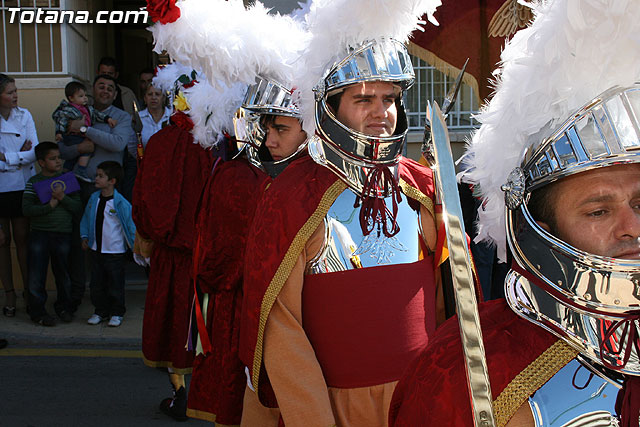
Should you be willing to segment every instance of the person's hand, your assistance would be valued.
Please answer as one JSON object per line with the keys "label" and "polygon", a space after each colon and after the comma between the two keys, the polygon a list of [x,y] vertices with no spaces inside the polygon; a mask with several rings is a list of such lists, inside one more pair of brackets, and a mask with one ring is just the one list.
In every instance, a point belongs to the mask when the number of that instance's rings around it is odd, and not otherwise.
{"label": "person's hand", "polygon": [[79,154],[89,154],[94,152],[95,148],[95,144],[89,139],[84,139],[83,142],[79,143],[76,147]]}
{"label": "person's hand", "polygon": [[21,151],[27,151],[31,150],[32,146],[33,146],[31,141],[30,140],[26,140],[24,144],[22,146],[20,150]]}
{"label": "person's hand", "polygon": [[54,208],[59,204],[59,200],[52,196],[49,202],[49,205],[53,208]]}
{"label": "person's hand", "polygon": [[143,267],[145,267],[149,265],[148,262],[149,259],[142,256],[142,255],[135,253],[133,255],[134,260],[136,263],[137,264]]}
{"label": "person's hand", "polygon": [[86,251],[87,250],[89,249],[88,240],[85,238],[83,238],[82,241],[82,249]]}
{"label": "person's hand", "polygon": [[80,128],[85,125],[85,122],[83,118],[79,119],[76,119],[70,122],[69,123],[67,131],[71,133],[71,132],[76,133],[80,133]]}
{"label": "person's hand", "polygon": [[55,141],[58,142],[62,140],[63,138],[62,134],[59,134],[59,133],[55,135]]}
{"label": "person's hand", "polygon": [[114,128],[117,124],[118,123],[117,120],[110,118],[107,121],[108,125],[112,128]]}
{"label": "person's hand", "polygon": [[0,152],[0,161],[6,162],[6,158],[3,152]]}
{"label": "person's hand", "polygon": [[57,185],[53,191],[52,189],[52,198],[56,199],[57,201],[61,201],[65,196],[64,190],[62,186],[63,185]]}

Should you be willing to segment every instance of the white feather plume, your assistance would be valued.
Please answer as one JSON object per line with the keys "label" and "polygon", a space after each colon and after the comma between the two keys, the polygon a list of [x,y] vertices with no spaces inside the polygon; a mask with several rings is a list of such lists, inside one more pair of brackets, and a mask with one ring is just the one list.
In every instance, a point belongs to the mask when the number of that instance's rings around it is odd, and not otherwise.
{"label": "white feather plume", "polygon": [[175,84],[179,77],[184,74],[189,75],[194,68],[175,62],[167,65],[158,67],[156,74],[153,79],[153,85],[165,92],[173,92]]}
{"label": "white feather plume", "polygon": [[506,246],[505,213],[504,195],[500,187],[505,183],[510,172],[521,163],[525,149],[540,142],[540,137],[533,137],[549,123],[557,127],[574,111],[605,90],[615,85],[626,86],[635,82],[640,76],[640,8],[635,0],[553,0],[533,5],[535,18],[530,27],[520,31],[508,42],[501,55],[502,66],[499,70],[495,96],[476,118],[483,124],[473,137],[469,147],[472,170],[469,175],[472,181],[479,186],[485,203],[484,209],[479,210],[478,239],[497,243],[499,259],[505,260]]}
{"label": "white feather plume", "polygon": [[314,0],[307,15],[307,26],[312,36],[305,59],[305,64],[303,68],[304,77],[296,79],[299,83],[299,104],[303,117],[303,126],[308,135],[315,134],[315,124],[314,113],[315,103],[312,89],[325,75],[332,65],[346,57],[348,47],[355,47],[366,41],[383,37],[389,37],[407,43],[410,34],[422,24],[421,18],[425,13],[433,24],[438,24],[433,17],[434,10],[441,4],[441,0],[398,0],[391,2],[387,0]]}
{"label": "white feather plume", "polygon": [[172,100],[175,95],[176,84],[183,93],[191,109],[185,111],[195,125],[191,131],[194,137],[194,141],[206,148],[212,147],[218,140],[218,135],[225,132],[233,135],[233,116],[235,112],[241,105],[246,88],[243,83],[235,83],[229,87],[223,82],[219,82],[214,88],[202,73],[196,73],[197,84],[185,89],[177,80],[183,75],[191,76],[193,69],[180,63],[175,62],[159,69],[153,80],[153,85],[169,93]]}
{"label": "white feather plume", "polygon": [[308,36],[301,23],[288,16],[268,13],[268,9],[258,2],[246,9],[241,0],[181,0],[176,3],[182,12],[180,18],[175,22],[164,25],[154,24],[151,29],[155,40],[155,52],[165,51],[175,60],[202,71],[212,83],[220,81],[230,84],[238,82],[252,84],[258,75],[268,78],[272,78],[286,84],[292,81],[294,64],[306,46]]}
{"label": "white feather plume", "polygon": [[208,148],[216,144],[218,140],[218,135],[224,132],[234,135],[233,120],[234,113],[241,105],[247,86],[241,83],[236,83],[228,87],[220,82],[215,88],[204,80],[191,87],[183,90],[186,97],[191,107],[189,115],[194,124],[193,132],[194,140],[200,143],[203,147]]}
{"label": "white feather plume", "polygon": [[299,22],[303,23],[306,21],[306,17],[310,10],[313,0],[307,0],[303,1],[298,1],[298,8],[295,9],[288,15],[293,19]]}

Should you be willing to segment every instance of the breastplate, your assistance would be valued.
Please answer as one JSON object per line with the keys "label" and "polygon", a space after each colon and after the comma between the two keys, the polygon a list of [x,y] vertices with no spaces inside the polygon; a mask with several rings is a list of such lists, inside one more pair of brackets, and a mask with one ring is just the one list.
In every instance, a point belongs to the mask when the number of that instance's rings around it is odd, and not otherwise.
{"label": "breastplate", "polygon": [[[356,196],[350,189],[345,189],[331,206],[324,220],[325,233],[322,248],[316,256],[307,263],[306,274],[315,274],[332,272],[383,265],[390,265],[410,263],[418,261],[420,248],[419,241],[421,234],[419,213],[409,205],[407,197],[403,195],[402,200],[399,204],[397,220],[400,227],[400,232],[392,238],[388,238],[374,230],[370,235],[364,236],[359,222],[360,206],[354,207]],[[392,200],[390,196],[384,200],[388,208],[392,205]]]}
{"label": "breastplate", "polygon": [[577,359],[573,359],[530,397],[529,401],[537,427],[567,427],[598,426],[603,427],[619,425],[616,417],[615,406],[616,398],[621,385],[597,370],[587,362],[582,362]]}

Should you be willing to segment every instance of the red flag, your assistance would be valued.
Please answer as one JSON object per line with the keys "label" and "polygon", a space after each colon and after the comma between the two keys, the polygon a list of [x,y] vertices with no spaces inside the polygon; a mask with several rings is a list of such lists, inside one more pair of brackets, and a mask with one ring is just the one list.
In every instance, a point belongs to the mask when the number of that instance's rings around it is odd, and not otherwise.
{"label": "red flag", "polygon": [[410,53],[417,56],[447,75],[453,78],[457,76],[466,59],[470,58],[463,81],[474,89],[480,103],[489,97],[491,89],[489,85],[493,70],[497,67],[501,50],[506,38],[527,25],[533,17],[531,10],[513,0],[452,0],[444,2],[436,11],[434,15],[440,26],[427,25],[424,32],[417,31],[413,33],[409,49]]}

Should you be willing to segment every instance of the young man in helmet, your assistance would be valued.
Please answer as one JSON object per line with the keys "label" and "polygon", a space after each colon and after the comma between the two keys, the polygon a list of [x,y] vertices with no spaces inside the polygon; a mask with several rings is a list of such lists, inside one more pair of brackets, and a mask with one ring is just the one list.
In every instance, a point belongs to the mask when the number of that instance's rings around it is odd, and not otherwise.
{"label": "young man in helmet", "polygon": [[306,133],[302,130],[297,107],[284,108],[280,105],[268,104],[265,99],[254,100],[251,96],[256,86],[270,81],[259,77],[259,82],[249,88],[241,109],[236,115],[235,125],[238,147],[247,153],[216,165],[204,191],[196,223],[196,240],[195,275],[201,303],[203,323],[206,316],[206,326],[198,323],[198,339],[202,348],[196,356],[189,395],[187,414],[192,417],[227,425],[240,425],[246,379],[244,367],[238,356],[238,340],[242,302],[243,269],[245,258],[245,246],[256,207],[265,189],[292,160],[303,154],[306,147]]}
{"label": "young man in helmet", "polygon": [[[300,87],[303,127],[310,137],[309,155],[295,160],[270,184],[257,208],[245,251],[262,254],[245,262],[243,314],[239,355],[247,367],[249,383],[245,395],[242,425],[278,425],[270,408],[278,408],[284,425],[386,425],[387,408],[396,382],[411,359],[423,348],[437,324],[440,295],[435,257],[437,236],[434,218],[434,191],[431,171],[401,156],[407,125],[400,94],[412,84],[414,77],[405,46],[394,40],[381,38],[373,41],[352,40],[353,50],[337,46],[329,58],[321,58],[322,66],[309,63],[308,70],[320,70],[319,75],[308,75]],[[369,75],[368,79],[344,79],[344,63],[362,65],[359,75]],[[312,4],[312,19],[320,19],[331,10],[315,10]],[[367,70],[365,58],[380,61]],[[310,86],[318,83],[314,96]],[[373,51],[385,53],[372,58]]]}
{"label": "young man in helmet", "polygon": [[[515,259],[505,281],[506,302],[499,300],[479,306],[496,425],[516,426],[639,425],[638,310],[637,278],[640,271],[640,125],[637,118],[640,87],[636,82],[640,61],[637,56],[638,41],[626,42],[639,28],[637,9],[629,4],[613,12],[611,2],[581,2],[580,24],[576,22],[571,1],[560,0],[536,5],[535,21],[505,46],[499,88],[480,118],[482,125],[470,144],[471,178],[481,190],[484,206],[478,213],[481,236],[496,243],[503,256],[508,242]],[[401,426],[422,424],[468,426],[475,425],[470,404],[460,400],[469,394],[457,320],[452,318],[441,327],[425,351],[409,367],[397,387],[390,409],[390,425]],[[623,30],[605,39],[594,29],[594,24]],[[579,73],[596,55],[599,66],[589,66],[589,73]],[[553,45],[559,49],[550,56],[547,47]]]}

